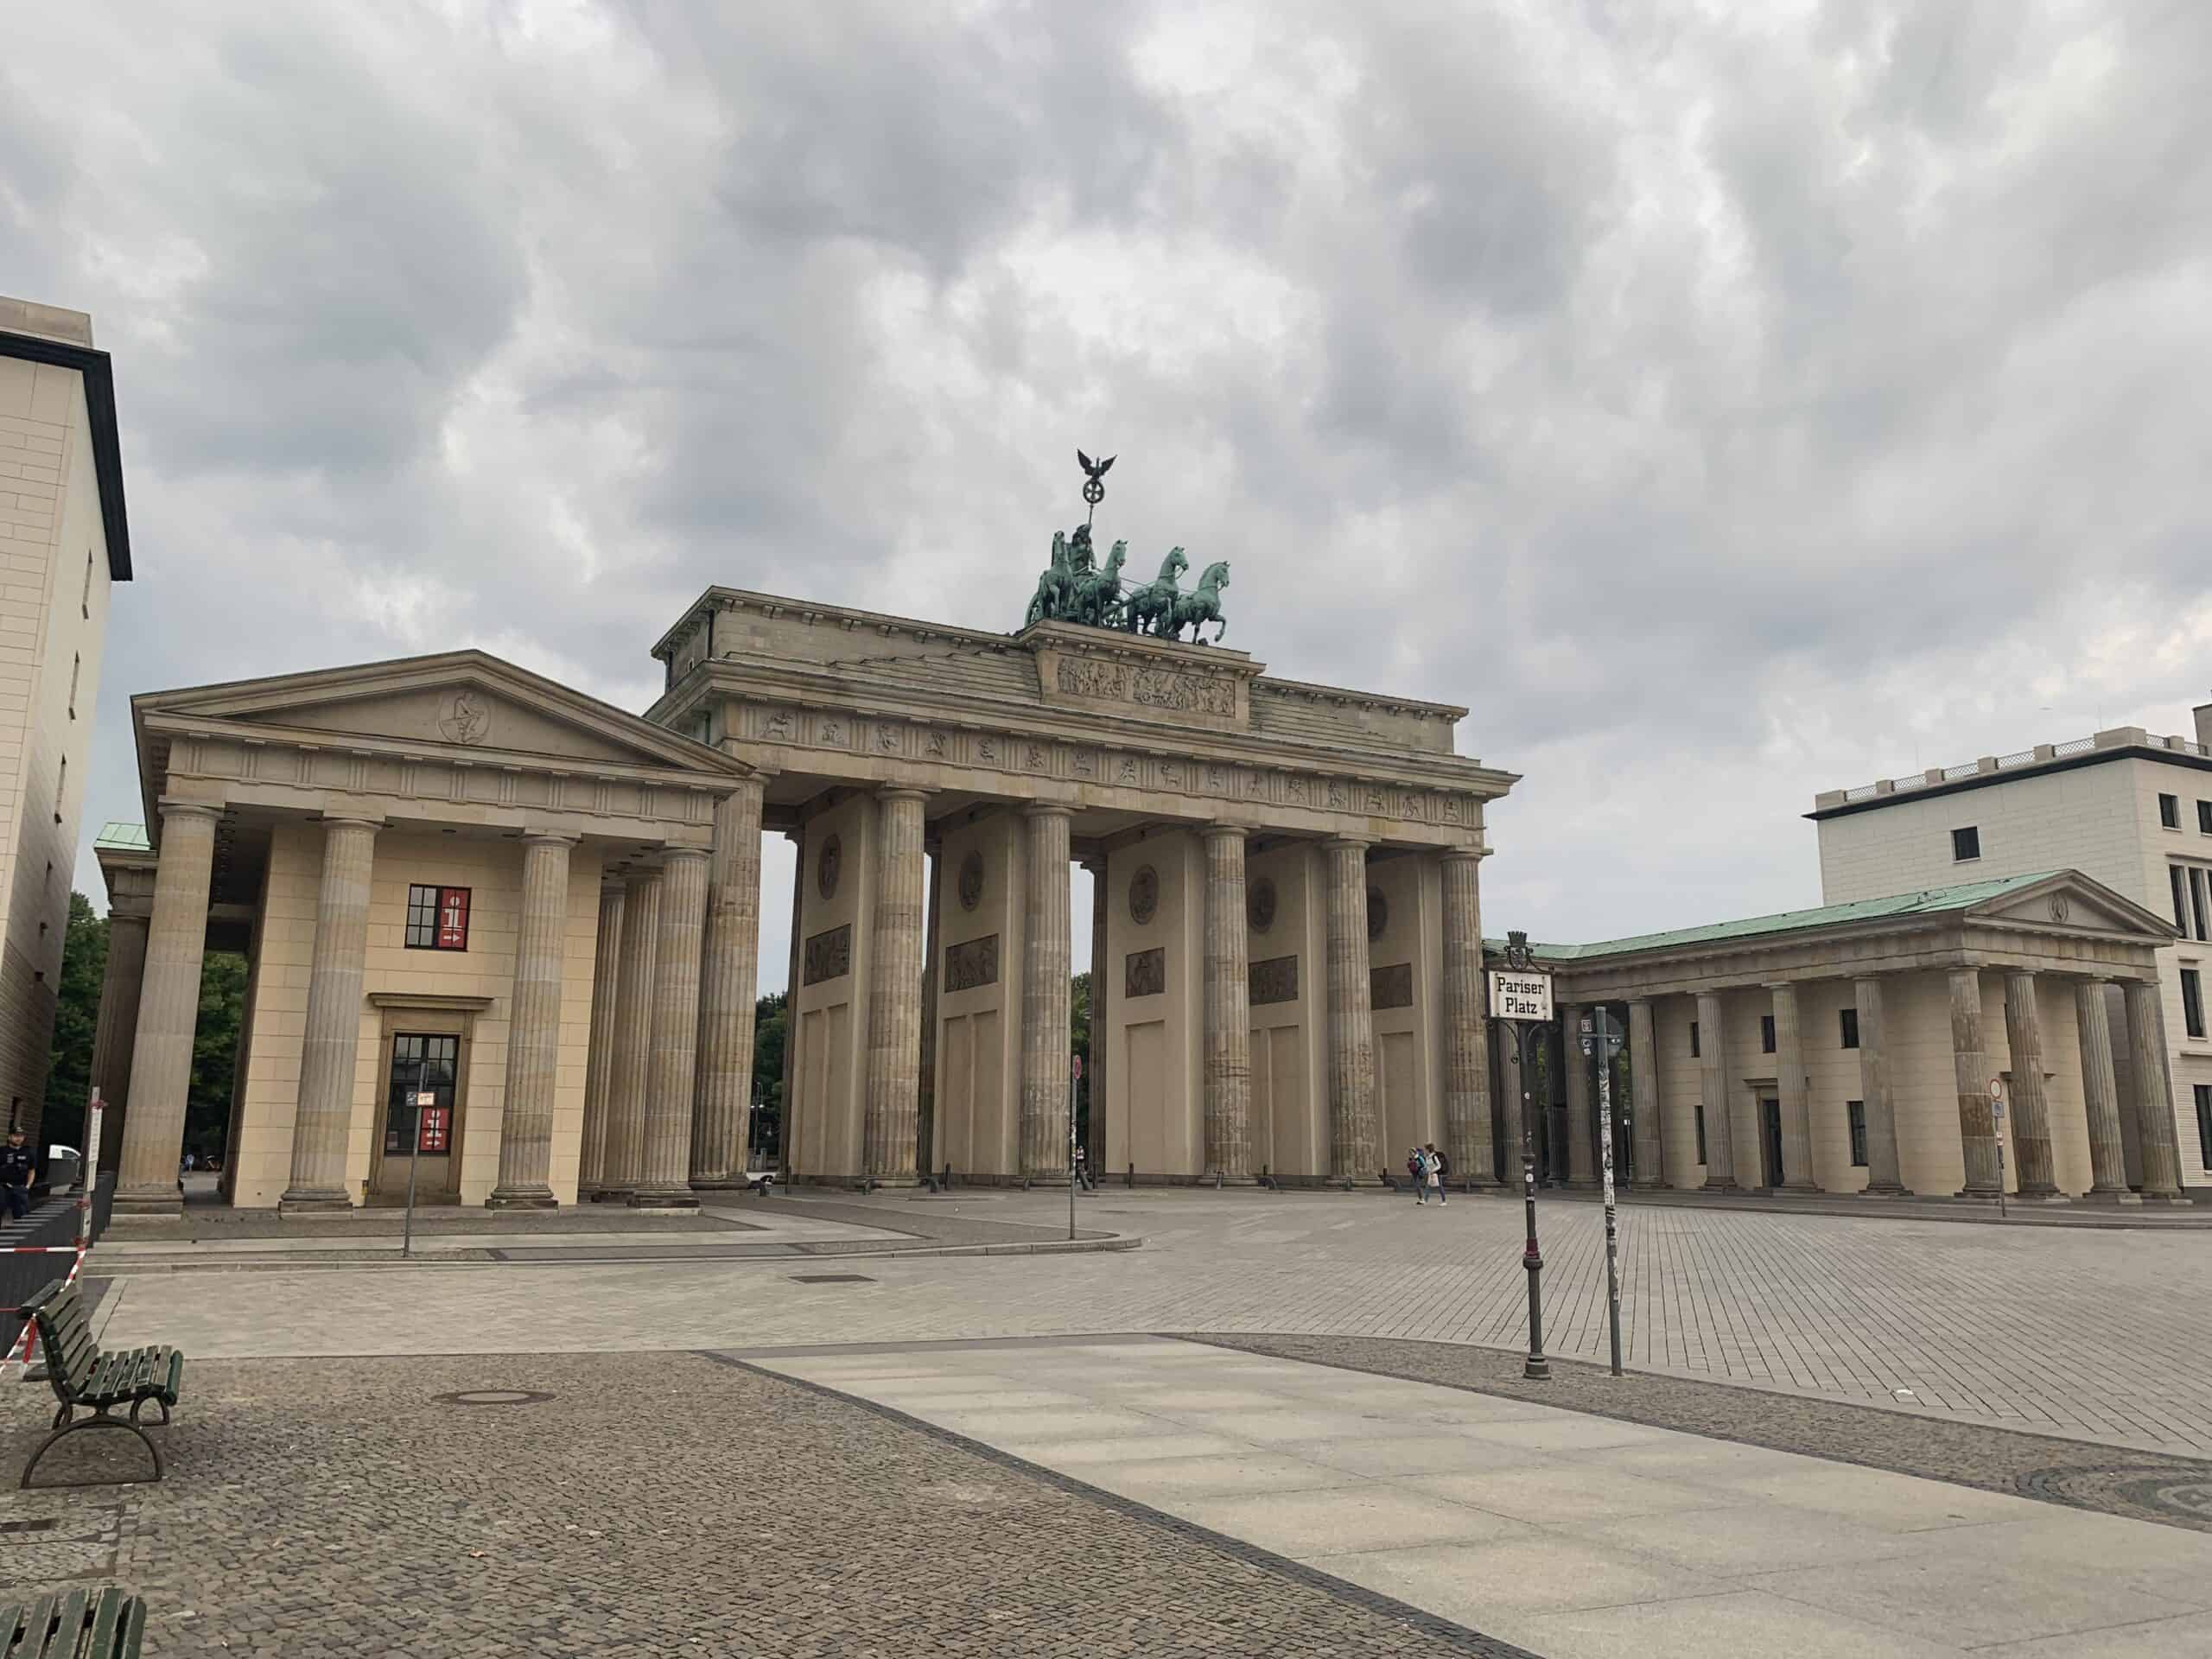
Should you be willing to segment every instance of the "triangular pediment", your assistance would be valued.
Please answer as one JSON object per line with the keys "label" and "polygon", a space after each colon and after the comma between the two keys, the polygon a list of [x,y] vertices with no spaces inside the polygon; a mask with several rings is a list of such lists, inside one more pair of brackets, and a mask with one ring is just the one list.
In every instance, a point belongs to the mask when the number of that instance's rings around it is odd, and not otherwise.
{"label": "triangular pediment", "polygon": [[2076,871],[2061,871],[1967,907],[1968,914],[1978,919],[1995,920],[2048,929],[2055,928],[2170,939],[2175,932],[2170,921],[2139,906],[2113,889]]}
{"label": "triangular pediment", "polygon": [[138,718],[187,719],[265,729],[272,737],[327,734],[434,751],[473,752],[552,764],[688,768],[736,774],[746,768],[705,746],[596,699],[480,652],[465,652],[156,694],[134,700]]}

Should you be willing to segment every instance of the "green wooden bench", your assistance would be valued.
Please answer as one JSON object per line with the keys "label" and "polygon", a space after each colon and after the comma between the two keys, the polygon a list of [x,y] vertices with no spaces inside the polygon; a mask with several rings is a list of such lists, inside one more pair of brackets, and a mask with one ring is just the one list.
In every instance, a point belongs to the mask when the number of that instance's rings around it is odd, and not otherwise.
{"label": "green wooden bench", "polygon": [[[32,1454],[19,1484],[27,1489],[37,1463],[54,1445],[72,1433],[104,1427],[127,1430],[144,1443],[153,1460],[154,1474],[120,1481],[102,1480],[52,1483],[77,1485],[135,1484],[161,1479],[163,1471],[160,1451],[139,1424],[140,1414],[149,1402],[161,1407],[160,1422],[166,1426],[179,1395],[184,1357],[174,1349],[155,1345],[128,1351],[102,1351],[93,1337],[80,1288],[55,1280],[41,1290],[22,1309],[35,1320],[49,1382],[60,1403],[54,1417],[54,1430]],[[127,1419],[111,1414],[125,1403],[130,1408]],[[12,1659],[12,1650],[0,1644],[0,1659]],[[90,1410],[92,1416],[78,1419],[79,1409]]]}
{"label": "green wooden bench", "polygon": [[45,1595],[13,1605],[0,1603],[0,1659],[136,1659],[141,1653],[145,1618],[144,1603],[113,1586],[92,1592],[80,1587],[59,1595]]}

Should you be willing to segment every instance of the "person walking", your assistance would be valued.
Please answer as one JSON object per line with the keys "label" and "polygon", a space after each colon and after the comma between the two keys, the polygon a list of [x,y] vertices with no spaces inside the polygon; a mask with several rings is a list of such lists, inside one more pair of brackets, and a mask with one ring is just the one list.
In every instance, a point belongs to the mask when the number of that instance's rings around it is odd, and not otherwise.
{"label": "person walking", "polygon": [[8,1219],[21,1220],[26,1216],[29,1206],[29,1190],[35,1173],[35,1158],[22,1128],[10,1129],[5,1147],[0,1148],[0,1206],[4,1206]]}
{"label": "person walking", "polygon": [[1440,1205],[1448,1203],[1448,1195],[1444,1185],[1444,1180],[1449,1171],[1448,1161],[1433,1142],[1425,1144],[1424,1152],[1429,1185],[1436,1191]]}
{"label": "person walking", "polygon": [[1072,1167],[1073,1178],[1079,1189],[1095,1191],[1095,1185],[1090,1179],[1085,1149],[1079,1142],[1074,1148],[1072,1155]]}
{"label": "person walking", "polygon": [[1415,1193],[1417,1205],[1425,1205],[1427,1198],[1427,1166],[1421,1149],[1417,1146],[1409,1148],[1407,1160],[1407,1169]]}

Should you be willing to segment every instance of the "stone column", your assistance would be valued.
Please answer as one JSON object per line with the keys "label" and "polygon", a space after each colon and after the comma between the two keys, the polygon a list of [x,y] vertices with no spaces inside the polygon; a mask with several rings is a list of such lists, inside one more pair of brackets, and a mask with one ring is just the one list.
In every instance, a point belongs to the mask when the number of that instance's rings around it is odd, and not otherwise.
{"label": "stone column", "polygon": [[2005,1018],[2012,1072],[2008,1104],[2012,1118],[2012,1142],[2018,1163],[2018,1191],[2021,1198],[2062,1201],[2055,1182],[2055,1166],[2043,1062],[2039,1014],[2033,973],[2012,969],[2005,974]]}
{"label": "stone column", "polygon": [[578,1192],[580,1201],[595,1198],[604,1181],[616,1037],[619,974],[623,933],[626,884],[617,879],[602,881],[597,925],[592,1010],[589,1029]]}
{"label": "stone column", "polygon": [[1664,1139],[1653,1005],[1648,997],[1629,1001],[1629,1027],[1633,1189],[1643,1191],[1656,1190],[1664,1185]]}
{"label": "stone column", "polygon": [[550,1185],[554,1109],[558,1075],[570,849],[577,837],[531,833],[523,838],[524,868],[500,1126],[501,1137],[498,1181],[486,1200],[486,1208],[554,1208],[556,1203]]}
{"label": "stone column", "polygon": [[1442,990],[1446,1047],[1445,1109],[1446,1149],[1456,1173],[1466,1184],[1485,1185],[1497,1183],[1492,1135],[1487,1003],[1484,981],[1479,901],[1479,853],[1471,849],[1452,849],[1441,855],[1443,947]]}
{"label": "stone column", "polygon": [[804,875],[804,836],[801,830],[785,832],[795,855],[788,952],[784,1062],[779,1126],[778,1169],[787,1185],[793,1175],[796,1124],[798,1058],[801,1039],[799,1001],[802,978]]}
{"label": "stone column", "polygon": [[702,956],[699,1033],[690,1184],[706,1189],[742,1187],[747,1166],[758,973],[763,778],[756,775],[741,779],[734,791],[716,806]]}
{"label": "stone column", "polygon": [[1109,913],[1108,861],[1103,855],[1088,865],[1093,882],[1089,1039],[1085,1081],[1088,1116],[1085,1151],[1090,1178],[1096,1182],[1104,1168],[1108,1052],[1109,1047]]}
{"label": "stone column", "polygon": [[[906,1185],[913,1183],[918,1122],[921,982],[925,966],[924,791],[909,787],[879,790],[878,856],[871,926],[863,1172],[873,1180]],[[1065,978],[1066,930],[1065,845],[1065,814],[1063,810],[1062,960]]]}
{"label": "stone column", "polygon": [[1070,808],[1052,804],[1033,804],[1023,810],[1027,829],[1022,1041],[1020,1166],[1024,1181],[1067,1179],[1071,1067],[1070,957],[1071,929],[1069,851]]}
{"label": "stone column", "polygon": [[938,997],[941,965],[940,906],[945,878],[940,843],[934,842],[925,835],[925,852],[928,863],[920,1014],[915,1153],[917,1173],[927,1175],[935,1161],[936,1082]]}
{"label": "stone column", "polygon": [[353,1206],[346,1188],[346,1159],[353,1111],[374,842],[378,824],[363,819],[327,819],[288,1184],[278,1205],[282,1213],[343,1211]]}
{"label": "stone column", "polygon": [[134,1100],[125,1126],[115,1206],[118,1213],[176,1216],[181,1211],[178,1171],[195,1033],[219,808],[188,803],[162,802],[162,831],[130,1072]]}
{"label": "stone column", "polygon": [[664,853],[649,1014],[649,1056],[639,1173],[627,1199],[631,1206],[671,1209],[697,1206],[688,1181],[697,1061],[701,957],[710,855],[704,849],[676,848]]}
{"label": "stone column", "polygon": [[1593,1135],[1592,1071],[1593,1058],[1582,1053],[1581,1021],[1592,1010],[1584,1005],[1560,1003],[1558,1009],[1561,1040],[1570,1184],[1580,1188],[1595,1185],[1598,1174]]}
{"label": "stone column", "polygon": [[2075,981],[2075,1004],[2088,1130],[2092,1163],[2092,1198],[2123,1204],[2140,1203],[2127,1185],[2111,1033],[2104,980],[2087,978]]}
{"label": "stone column", "polygon": [[1700,1077],[1707,1154],[1705,1191],[1738,1191],[1733,1164],[1732,1141],[1732,1104],[1726,1059],[1726,1035],[1720,996],[1709,993],[1697,996]]}
{"label": "stone column", "polygon": [[1882,982],[1878,977],[1864,976],[1854,981],[1862,1098],[1868,1167],[1867,1195],[1904,1196],[1895,1120],[1895,1103],[1887,1065]]}
{"label": "stone column", "polygon": [[97,1019],[90,1078],[100,1092],[104,1106],[101,1147],[86,1152],[96,1158],[95,1170],[102,1173],[117,1168],[121,1154],[147,949],[149,918],[124,913],[111,908],[108,920],[108,950]]}
{"label": "stone column", "polygon": [[657,868],[632,873],[626,880],[622,931],[617,977],[615,1025],[599,1198],[605,1200],[626,1199],[642,1179],[646,1103],[651,1065],[652,1006],[664,877]]}
{"label": "stone column", "polygon": [[1379,1171],[1374,1096],[1374,1062],[1365,858],[1367,842],[1340,837],[1325,842],[1328,876],[1325,950],[1328,1000],[1332,1179],[1343,1183],[1375,1180]]}
{"label": "stone column", "polygon": [[1783,1190],[1801,1192],[1817,1191],[1812,1165],[1808,1077],[1804,1061],[1801,1014],[1797,988],[1793,983],[1777,983],[1770,987],[1776,1028],[1776,1064],[1784,1166],[1772,1184]]}
{"label": "stone column", "polygon": [[[2144,1199],[2187,1203],[2182,1195],[2168,1057],[2159,984],[2152,981],[2127,981],[2124,988],[2136,1098]],[[140,1065],[143,1065],[144,1047],[142,1040]],[[160,919],[157,897],[156,929]]]}
{"label": "stone column", "polygon": [[1245,831],[1240,828],[1213,823],[1202,830],[1205,860],[1203,1064],[1202,1068],[1205,1170],[1230,1183],[1249,1180],[1251,1175],[1249,991],[1245,868]]}
{"label": "stone column", "polygon": [[1955,1059],[1955,1079],[1965,1175],[1962,1193],[1967,1196],[1993,1197],[1999,1192],[1999,1179],[1994,1121],[1986,1086],[1990,1073],[1983,1033],[1983,1019],[1978,969],[1967,968],[1951,970],[1948,976],[1950,1015]]}

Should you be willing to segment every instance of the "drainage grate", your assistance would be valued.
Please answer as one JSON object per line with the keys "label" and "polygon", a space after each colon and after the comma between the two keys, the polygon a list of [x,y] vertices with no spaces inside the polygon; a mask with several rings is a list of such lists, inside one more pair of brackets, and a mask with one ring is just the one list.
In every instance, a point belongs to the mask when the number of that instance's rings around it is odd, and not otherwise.
{"label": "drainage grate", "polygon": [[551,1393],[514,1389],[480,1389],[442,1394],[433,1397],[440,1402],[464,1406],[486,1406],[514,1405],[543,1402],[555,1397]]}
{"label": "drainage grate", "polygon": [[850,1274],[815,1274],[791,1275],[791,1282],[810,1284],[860,1284],[878,1282],[868,1276]]}
{"label": "drainage grate", "polygon": [[22,1519],[0,1522],[0,1535],[31,1534],[49,1531],[60,1524],[60,1517],[46,1517],[35,1519]]}

